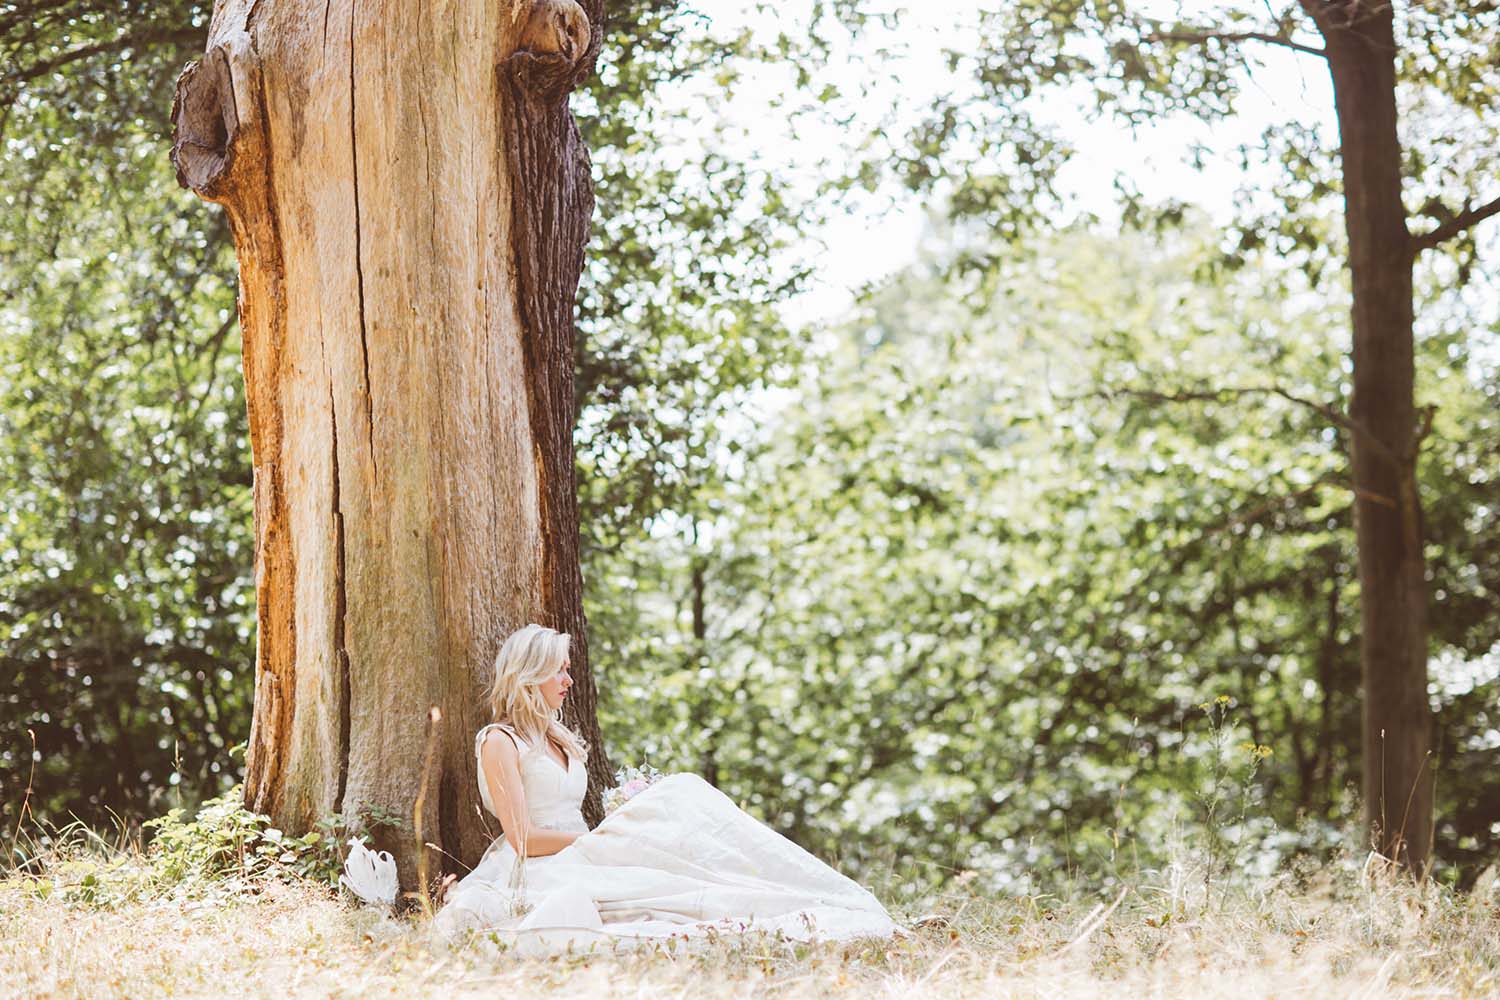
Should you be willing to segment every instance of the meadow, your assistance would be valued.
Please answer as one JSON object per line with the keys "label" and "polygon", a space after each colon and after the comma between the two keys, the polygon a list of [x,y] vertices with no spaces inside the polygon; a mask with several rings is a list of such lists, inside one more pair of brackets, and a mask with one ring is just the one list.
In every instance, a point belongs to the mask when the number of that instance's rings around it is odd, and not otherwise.
{"label": "meadow", "polygon": [[[0,879],[0,962],[7,971],[2,993],[13,996],[393,996],[796,997],[1297,997],[1488,997],[1500,993],[1500,886],[1491,868],[1465,893],[1432,882],[1422,885],[1351,852],[1323,862],[1292,862],[1270,877],[1214,881],[1188,848],[1164,868],[1097,886],[1063,873],[1050,890],[1016,895],[988,891],[974,872],[953,873],[940,888],[891,907],[908,932],[891,942],[801,944],[767,937],[727,935],[699,941],[541,957],[519,955],[478,934],[451,948],[428,936],[429,914],[419,900],[406,900],[401,914],[361,904],[307,869],[329,846],[272,844],[254,836],[232,847],[186,822],[198,838],[163,838],[145,850],[125,837],[111,841],[80,825],[59,831],[29,865]],[[894,869],[872,887],[887,900],[899,899],[906,874]]]}
{"label": "meadow", "polygon": [[[0,997],[294,995],[1045,997],[1500,997],[1500,70],[1500,6],[1362,0],[880,3],[875,0],[460,0],[453,4],[0,0]],[[384,913],[338,887],[350,839],[392,849],[406,873],[461,874],[499,829],[478,800],[469,740],[496,713],[484,696],[506,637],[532,620],[575,637],[567,721],[591,744],[591,797],[625,766],[697,773],[758,820],[872,889],[908,930],[894,941],[840,946],[732,936],[672,947],[532,957],[479,937],[455,949],[432,939],[432,886]],[[571,91],[520,99],[538,59]]]}

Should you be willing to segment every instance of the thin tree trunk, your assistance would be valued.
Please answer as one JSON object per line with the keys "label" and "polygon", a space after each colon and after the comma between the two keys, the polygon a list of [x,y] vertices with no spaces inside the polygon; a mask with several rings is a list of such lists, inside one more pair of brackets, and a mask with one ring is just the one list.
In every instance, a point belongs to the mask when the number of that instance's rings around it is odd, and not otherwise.
{"label": "thin tree trunk", "polygon": [[1376,850],[1420,873],[1426,869],[1431,847],[1432,778],[1428,763],[1432,725],[1427,693],[1426,593],[1422,516],[1415,478],[1417,435],[1414,389],[1412,245],[1401,195],[1402,169],[1395,92],[1395,45],[1391,5],[1373,0],[1332,3],[1304,0],[1325,38],[1339,124],[1353,298],[1353,377],[1351,454],[1356,497],[1355,517],[1361,598],[1361,655],[1363,674],[1363,786],[1367,823],[1374,833]]}
{"label": "thin tree trunk", "polygon": [[504,636],[531,620],[563,628],[575,635],[571,719],[591,746],[591,813],[607,766],[595,718],[582,605],[573,474],[573,305],[593,203],[588,161],[566,101],[593,65],[601,35],[602,0],[459,0],[431,5],[362,0],[336,2],[219,0],[204,57],[178,80],[173,156],[181,183],[227,210],[240,264],[239,304],[254,471],[258,629],[255,706],[247,761],[246,803],[297,831],[332,812],[354,820],[384,809],[402,820],[372,833],[397,856],[404,885],[413,885],[417,856],[412,815],[423,770],[428,707],[442,709],[420,822],[424,838],[444,851],[427,859],[434,873],[472,863],[489,842],[477,795],[472,735],[488,718],[481,694]]}
{"label": "thin tree trunk", "polygon": [[[690,663],[695,674],[706,661],[706,571],[704,561],[695,551],[690,564],[691,630],[693,640]],[[717,756],[718,728],[707,716],[710,708],[709,698],[703,698],[697,702],[693,714],[694,733],[702,734],[705,741],[700,758],[700,773],[709,784],[719,788],[719,770]],[[692,537],[695,549],[698,541],[696,521]]]}
{"label": "thin tree trunk", "polygon": [[1320,702],[1319,721],[1320,735],[1312,763],[1311,784],[1322,798],[1317,804],[1319,809],[1326,812],[1332,800],[1331,790],[1327,787],[1338,742],[1335,700],[1339,654],[1338,632],[1342,617],[1339,600],[1342,581],[1335,554],[1329,560],[1324,632],[1318,651],[1317,667]]}

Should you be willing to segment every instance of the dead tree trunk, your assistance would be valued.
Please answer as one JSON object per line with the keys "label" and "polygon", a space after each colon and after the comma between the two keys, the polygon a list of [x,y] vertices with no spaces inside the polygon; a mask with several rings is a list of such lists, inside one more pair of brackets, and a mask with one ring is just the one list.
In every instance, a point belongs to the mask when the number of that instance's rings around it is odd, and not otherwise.
{"label": "dead tree trunk", "polygon": [[[601,35],[603,0],[459,0],[444,4],[218,0],[205,56],[180,75],[173,112],[178,181],[228,212],[240,266],[239,300],[254,471],[258,621],[255,705],[247,760],[246,803],[289,830],[303,830],[328,813],[367,818],[372,806],[404,817],[399,825],[371,830],[398,858],[404,885],[413,886],[418,859],[414,824],[444,852],[425,859],[433,873],[472,863],[496,831],[479,809],[471,735],[488,718],[480,696],[502,638],[530,620],[562,628],[575,635],[572,720],[592,746],[591,805],[606,771],[585,644],[573,469],[573,307],[593,203],[588,158],[568,107],[568,94],[592,70]],[[428,707],[441,708],[430,769],[423,775]]]}

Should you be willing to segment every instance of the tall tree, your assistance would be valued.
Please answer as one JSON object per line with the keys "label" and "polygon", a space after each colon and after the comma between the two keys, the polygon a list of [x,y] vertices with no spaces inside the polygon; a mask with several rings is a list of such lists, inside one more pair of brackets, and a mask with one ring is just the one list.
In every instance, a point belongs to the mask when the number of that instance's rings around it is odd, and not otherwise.
{"label": "tall tree", "polygon": [[1412,257],[1419,248],[1410,233],[1402,200],[1402,171],[1395,83],[1395,42],[1390,2],[1300,0],[1322,35],[1337,108],[1352,300],[1354,386],[1349,410],[1351,456],[1359,564],[1363,695],[1363,788],[1367,819],[1381,853],[1423,871],[1431,852],[1432,784],[1429,763],[1432,724],[1428,705],[1426,591],[1421,501],[1417,489],[1417,452],[1420,442],[1414,396]]}
{"label": "tall tree", "polygon": [[[1131,123],[1183,112],[1214,121],[1232,113],[1254,50],[1277,49],[1324,61],[1331,76],[1340,139],[1337,151],[1319,149],[1317,132],[1291,122],[1269,134],[1259,153],[1284,171],[1273,212],[1239,221],[1241,248],[1270,244],[1319,268],[1342,257],[1351,285],[1353,392],[1346,412],[1333,400],[1311,401],[1349,440],[1359,560],[1364,721],[1362,775],[1367,823],[1378,851],[1420,872],[1427,867],[1432,835],[1431,719],[1427,687],[1428,634],[1422,502],[1416,485],[1419,449],[1432,415],[1415,402],[1413,266],[1424,251],[1451,245],[1457,280],[1465,280],[1477,250],[1469,229],[1500,211],[1500,202],[1472,195],[1455,207],[1450,190],[1456,180],[1482,183],[1483,170],[1463,170],[1462,146],[1480,148],[1490,139],[1495,81],[1479,68],[1500,46],[1493,3],[1463,2],[1451,14],[1378,0],[1300,0],[1277,13],[1269,5],[1231,4],[1196,22],[1152,18],[1127,4],[1016,0],[985,14],[979,37],[998,40],[970,57],[983,94],[978,114],[956,97],[939,109],[941,128],[923,131],[903,168],[915,184],[958,175],[953,204],[958,211],[990,218],[1002,233],[1034,228],[1057,171],[1072,152],[1056,130],[1030,116],[1036,95],[1081,84],[1093,87],[1099,105]],[[1400,109],[1436,106],[1468,131],[1440,142],[1403,141],[1415,124]],[[1329,195],[1342,196],[1346,244],[1323,244],[1315,220]],[[955,136],[989,154],[988,162],[956,172],[943,165]],[[1433,166],[1444,151],[1456,162]],[[1433,220],[1414,228],[1414,215]]]}
{"label": "tall tree", "polygon": [[[182,65],[203,52],[210,11],[179,0],[101,9],[94,0],[17,0],[0,6],[0,120],[9,153],[0,162],[0,406],[0,568],[0,700],[18,710],[0,714],[0,818],[25,807],[43,824],[72,816],[103,826],[155,813],[167,797],[188,806],[243,779],[243,755],[229,753],[250,730],[256,648],[251,459],[234,291],[237,267],[225,212],[179,188],[163,163],[171,143],[170,96]],[[591,158],[597,192],[595,234],[579,289],[576,444],[590,659],[594,665],[633,658],[616,637],[637,635],[628,604],[602,583],[619,578],[618,553],[665,508],[680,509],[698,488],[736,398],[775,377],[791,339],[773,311],[812,268],[787,269],[797,239],[832,202],[793,197],[786,178],[733,147],[733,116],[669,98],[674,89],[731,94],[743,67],[761,60],[787,66],[799,53],[758,47],[746,31],[728,32],[677,0],[614,0],[597,68],[571,99]],[[682,165],[683,135],[703,160]]]}
{"label": "tall tree", "polygon": [[[205,57],[182,72],[175,97],[173,158],[182,184],[226,209],[240,264],[239,308],[254,468],[258,629],[255,705],[247,761],[246,804],[295,830],[332,811],[352,816],[371,806],[410,816],[447,857],[473,860],[488,842],[473,780],[472,732],[487,718],[480,687],[504,635],[533,619],[575,635],[573,720],[591,746],[591,805],[606,773],[584,634],[572,439],[575,406],[573,305],[593,203],[588,159],[568,106],[568,95],[593,68],[601,35],[601,0],[465,3],[449,10],[374,3],[315,6],[224,0],[215,7]],[[409,885],[419,860],[407,828],[385,835]],[[427,707],[441,709],[428,770]]]}

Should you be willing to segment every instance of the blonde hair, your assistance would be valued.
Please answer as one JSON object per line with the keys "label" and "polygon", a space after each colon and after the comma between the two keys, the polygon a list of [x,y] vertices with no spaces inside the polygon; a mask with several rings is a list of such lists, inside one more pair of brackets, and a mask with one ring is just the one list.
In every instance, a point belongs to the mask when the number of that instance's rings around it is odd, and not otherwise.
{"label": "blonde hair", "polygon": [[493,681],[487,693],[494,721],[509,724],[525,740],[535,746],[546,737],[554,737],[570,756],[587,759],[587,747],[580,737],[562,723],[560,710],[549,710],[537,687],[560,671],[569,654],[571,635],[536,624],[529,624],[506,638],[495,660]]}

